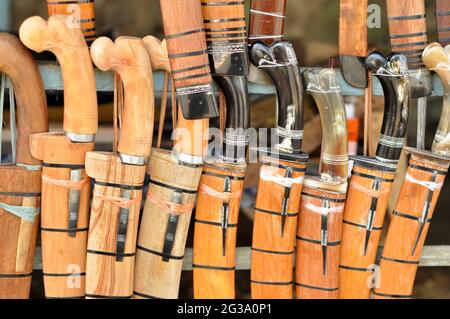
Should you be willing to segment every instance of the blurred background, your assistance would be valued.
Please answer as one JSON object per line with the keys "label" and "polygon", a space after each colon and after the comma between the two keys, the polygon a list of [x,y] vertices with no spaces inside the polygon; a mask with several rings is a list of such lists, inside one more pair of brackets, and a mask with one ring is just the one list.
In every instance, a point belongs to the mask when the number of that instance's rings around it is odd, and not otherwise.
{"label": "blurred background", "polygon": [[[286,37],[294,46],[301,66],[328,66],[330,58],[338,56],[339,0],[289,0],[288,5],[286,23]],[[159,4],[158,0],[95,0],[97,36],[105,35],[114,38],[122,35],[143,37],[149,34],[162,39],[163,35]],[[27,17],[35,15],[47,17],[46,0],[0,0],[0,31],[6,31],[16,34],[21,24]],[[414,293],[417,298],[450,298],[450,268],[422,268],[418,272]],[[258,165],[249,165],[246,181],[246,189],[242,204],[242,209],[238,234],[238,246],[250,246],[252,230],[252,209],[255,199],[258,171]],[[318,111],[311,99],[305,99],[305,121],[306,125],[304,149],[312,155],[309,173],[316,173],[322,135]],[[435,213],[427,241],[428,245],[449,245],[450,216],[448,210],[450,202],[448,181],[444,188]],[[112,136],[113,94],[103,93],[99,95],[99,114],[100,126],[97,149],[112,150]],[[275,122],[275,96],[252,96],[252,127],[272,127]],[[380,28],[369,29],[369,44],[372,49],[380,50],[386,54],[390,53],[385,0],[369,0],[370,4],[377,5],[380,10]],[[63,105],[63,92],[54,91],[48,92],[50,128],[56,130],[62,127]],[[442,98],[434,97],[429,99],[427,130],[427,150],[431,145],[441,112]],[[364,103],[362,98],[347,98],[345,102],[355,105],[355,116],[359,121],[359,134],[358,153],[362,154]],[[430,42],[436,41],[435,0],[427,0],[428,37]],[[384,101],[382,97],[374,97],[373,102],[374,115],[373,120],[374,137],[377,138],[381,124]],[[249,271],[237,271],[238,297],[249,297]],[[183,272],[180,297],[192,297],[192,272]],[[408,135],[408,144],[415,146],[416,126],[416,108],[411,111]],[[33,290],[32,297],[39,298],[43,296],[42,280],[39,271],[33,278]],[[165,136],[163,146],[170,147],[171,120],[166,117]],[[54,60],[50,54],[36,55],[37,60]],[[192,230],[187,247],[192,247]],[[8,153],[8,146],[4,145],[4,150]],[[9,139],[5,133],[4,142]],[[246,0],[247,8],[251,1]]]}

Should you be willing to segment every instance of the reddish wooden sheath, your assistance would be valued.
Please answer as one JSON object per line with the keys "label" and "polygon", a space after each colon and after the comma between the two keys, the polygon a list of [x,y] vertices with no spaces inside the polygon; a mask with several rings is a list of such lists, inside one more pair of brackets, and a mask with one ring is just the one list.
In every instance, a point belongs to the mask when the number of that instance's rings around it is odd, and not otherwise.
{"label": "reddish wooden sheath", "polygon": [[63,15],[68,16],[69,21],[74,25],[81,29],[81,30],[89,47],[96,37],[95,18],[95,7],[94,0],[47,0],[47,4],[48,12],[49,16],[58,15]]}
{"label": "reddish wooden sheath", "polygon": [[29,135],[48,131],[47,108],[44,87],[37,66],[29,52],[15,36],[5,33],[0,33],[0,73],[4,74],[11,80],[15,93],[15,98],[17,102],[17,118],[18,134],[16,163],[0,165],[0,203],[12,206],[35,208],[34,215],[27,218],[17,215],[5,208],[0,208],[0,299],[25,299],[29,298],[34,258],[35,245],[39,222],[39,216],[41,185],[41,162],[31,156],[29,142]]}
{"label": "reddish wooden sheath", "polygon": [[436,0],[436,9],[437,23],[438,41],[441,45],[445,47],[446,45],[450,44],[450,2],[447,0]]}
{"label": "reddish wooden sheath", "polygon": [[85,153],[94,149],[94,137],[97,127],[97,104],[94,72],[88,48],[80,29],[71,27],[64,16],[54,16],[49,18],[48,22],[39,17],[31,17],[24,22],[20,29],[20,38],[26,46],[38,52],[49,50],[55,54],[61,66],[64,85],[64,133],[35,134],[31,136],[31,152],[34,157],[43,161],[43,171],[41,227],[44,282],[46,298],[79,298],[85,295],[86,246],[89,215],[90,182],[84,170]]}
{"label": "reddish wooden sheath", "polygon": [[284,36],[284,28],[286,7],[287,1],[285,0],[251,0],[249,36],[248,40],[250,45],[257,42],[262,42],[269,45],[276,41],[282,41]]}

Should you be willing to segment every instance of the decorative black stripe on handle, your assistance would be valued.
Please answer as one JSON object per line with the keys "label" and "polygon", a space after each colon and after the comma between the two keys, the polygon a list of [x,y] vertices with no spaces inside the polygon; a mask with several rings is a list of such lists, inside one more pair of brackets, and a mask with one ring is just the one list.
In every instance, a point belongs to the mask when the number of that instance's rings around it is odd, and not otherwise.
{"label": "decorative black stripe on handle", "polygon": [[29,274],[0,274],[0,278],[22,278],[31,277],[32,275],[32,273],[27,273]]}
{"label": "decorative black stripe on handle", "polygon": [[382,256],[381,255],[381,259],[384,260],[391,262],[407,264],[418,265],[420,261],[415,261],[405,260],[390,258]]}
{"label": "decorative black stripe on handle", "polygon": [[174,54],[170,54],[168,55],[169,59],[183,58],[196,56],[200,56],[208,53],[207,50],[203,50],[199,51],[194,51],[182,53]]}
{"label": "decorative black stripe on handle", "polygon": [[222,178],[228,178],[231,180],[240,181],[244,181],[245,177],[243,176],[235,176],[227,175],[216,173],[209,172],[207,171],[203,171],[202,175],[215,177]]}
{"label": "decorative black stripe on handle", "polygon": [[346,200],[344,199],[330,198],[326,196],[322,196],[318,195],[310,194],[303,192],[302,191],[301,195],[304,196],[310,197],[323,200],[328,199],[328,201],[336,203],[345,203]]}
{"label": "decorative black stripe on handle", "polygon": [[398,53],[404,54],[405,55],[409,57],[410,56],[417,56],[414,54],[422,54],[423,50],[423,49],[408,50],[400,49]]}
{"label": "decorative black stripe on handle", "polygon": [[145,294],[135,291],[133,291],[133,293],[136,297],[137,296],[148,299],[163,299],[159,297],[158,297]]}
{"label": "decorative black stripe on handle", "polygon": [[63,168],[75,170],[85,169],[85,165],[83,164],[76,165],[74,164],[59,164],[49,163],[43,162],[42,165],[43,167],[54,168]]}
{"label": "decorative black stripe on handle", "polygon": [[[220,222],[214,222],[203,220],[195,219],[194,222],[196,223],[208,225],[220,227],[221,227],[224,225]],[[225,228],[235,228],[239,225],[237,224],[227,224],[227,227]]]}
{"label": "decorative black stripe on handle", "polygon": [[296,281],[295,285],[300,287],[315,290],[328,291],[330,292],[337,291],[340,289],[338,288],[330,288],[315,286],[309,285],[298,283]]}
{"label": "decorative black stripe on handle", "polygon": [[300,168],[296,167],[292,167],[284,165],[280,163],[275,163],[271,162],[273,163],[263,163],[264,165],[277,168],[284,169],[286,169],[285,170],[289,168],[296,172],[306,172],[306,167]]}
{"label": "decorative black stripe on handle", "polygon": [[251,280],[249,281],[253,284],[270,285],[277,285],[281,286],[288,285],[293,285],[294,283],[293,281],[285,282],[271,282],[261,281]]}
{"label": "decorative black stripe on handle", "polygon": [[[319,245],[322,245],[322,241],[320,240],[315,240],[299,236],[296,236],[296,238],[297,240],[306,242]],[[327,242],[327,247],[335,247],[340,245],[341,243],[341,241],[337,241],[335,242]]]}
{"label": "decorative black stripe on handle", "polygon": [[352,172],[352,176],[356,176],[365,178],[369,179],[374,180],[376,179],[382,181],[380,182],[393,183],[394,181],[394,179],[388,179],[380,177],[367,174],[354,171]]}
{"label": "decorative black stripe on handle", "polygon": [[340,263],[339,268],[342,269],[354,271],[363,272],[374,272],[371,269],[359,267],[354,267],[352,266],[342,265]]}
{"label": "decorative black stripe on handle", "polygon": [[34,192],[27,193],[23,192],[0,192],[0,196],[4,196],[21,197],[40,197],[41,195],[41,193],[39,192],[34,193]]}
{"label": "decorative black stripe on handle", "polygon": [[[262,209],[255,207],[255,213],[258,212],[267,214],[276,215],[282,217],[283,215],[282,213],[268,210]],[[290,217],[296,217],[300,214],[298,212],[296,213],[288,213],[283,216]]]}
{"label": "decorative black stripe on handle", "polygon": [[63,273],[43,273],[43,276],[50,277],[66,277],[75,276],[79,277],[84,276],[87,274],[84,272],[82,273],[67,273],[69,274]]}
{"label": "decorative black stripe on handle", "polygon": [[55,228],[51,228],[41,227],[40,230],[44,232],[57,232],[62,233],[79,232],[86,232],[90,229],[88,227],[84,228],[74,229]]}
{"label": "decorative black stripe on handle", "polygon": [[95,16],[94,18],[80,19],[77,20],[77,22],[82,23],[86,23],[93,22],[97,21],[95,20]]}
{"label": "decorative black stripe on handle", "polygon": [[203,73],[191,75],[178,78],[173,78],[174,81],[180,81],[192,79],[197,78],[203,77],[211,75],[211,73],[209,72],[205,73]]}
{"label": "decorative black stripe on handle", "polygon": [[113,257],[122,257],[122,259],[125,257],[133,257],[137,254],[135,252],[131,253],[114,253],[112,252],[100,251],[88,249],[87,252],[88,253],[92,254],[108,256]]}
{"label": "decorative black stripe on handle", "polygon": [[184,258],[184,256],[180,256],[166,255],[164,253],[149,249],[150,248],[146,248],[140,245],[137,245],[137,249],[160,257],[163,257],[174,260],[183,260]]}
{"label": "decorative black stripe on handle", "polygon": [[402,34],[400,34],[390,35],[390,39],[400,39],[414,37],[421,37],[419,36],[427,37],[427,33],[425,32],[417,32],[419,33]]}
{"label": "decorative black stripe on handle", "polygon": [[172,74],[173,75],[181,73],[183,73],[200,69],[208,67],[209,69],[209,63],[205,64],[204,64],[187,68],[183,69],[176,70],[171,72]]}
{"label": "decorative black stripe on handle", "polygon": [[416,46],[425,46],[429,43],[427,42],[411,42],[413,43],[397,44],[391,44],[391,48],[393,49],[400,48]]}
{"label": "decorative black stripe on handle", "polygon": [[225,271],[234,271],[235,269],[235,267],[227,267],[213,266],[205,265],[193,264],[192,266],[193,268],[202,269],[214,270]]}
{"label": "decorative black stripe on handle", "polygon": [[61,5],[76,4],[93,3],[94,3],[94,0],[75,0],[73,1],[48,1],[47,4],[50,5]]}
{"label": "decorative black stripe on handle", "polygon": [[202,6],[220,6],[237,5],[244,5],[245,3],[245,1],[231,1],[227,2],[201,2]]}
{"label": "decorative black stripe on handle", "polygon": [[450,27],[440,27],[436,30],[439,32],[446,32],[450,31]]}
{"label": "decorative black stripe on handle", "polygon": [[83,299],[85,298],[84,294],[83,296],[77,296],[63,297],[59,297],[45,296],[45,299]]}
{"label": "decorative black stripe on handle", "polygon": [[198,33],[204,32],[204,29],[195,29],[197,30],[192,30],[178,33],[167,35],[165,36],[166,40],[169,40],[182,37],[189,35],[195,34]]}
{"label": "decorative black stripe on handle", "polygon": [[412,20],[424,19],[426,18],[426,14],[421,14],[423,15],[404,16],[392,17],[388,17],[388,20],[391,21],[395,21]]}
{"label": "decorative black stripe on handle", "polygon": [[413,295],[408,295],[394,294],[390,294],[380,293],[375,291],[374,294],[375,295],[383,297],[394,298],[403,299],[407,298],[408,299],[413,298]]}
{"label": "decorative black stripe on handle", "polygon": [[450,38],[440,38],[437,40],[441,43],[450,42]]}
{"label": "decorative black stripe on handle", "polygon": [[[82,32],[85,33],[94,32],[95,34],[96,28],[94,27],[92,28],[81,29]],[[91,36],[93,35],[88,35]]]}
{"label": "decorative black stripe on handle", "polygon": [[105,182],[97,181],[96,179],[95,184],[96,185],[107,187],[118,188],[128,190],[141,190],[143,189],[143,185],[137,185],[139,186],[134,185],[118,184]]}
{"label": "decorative black stripe on handle", "polygon": [[205,28],[205,32],[216,32],[239,31],[246,31],[246,27],[245,26],[243,27],[238,27],[220,28]]}
{"label": "decorative black stripe on handle", "polygon": [[[407,214],[396,211],[395,212],[394,210],[393,215],[396,216],[412,220],[416,221],[420,221],[420,219],[421,217],[414,216]],[[432,220],[432,218],[429,218],[425,221],[427,222],[431,222]]]}
{"label": "decorative black stripe on handle", "polygon": [[447,171],[444,171],[436,169],[426,167],[415,164],[410,164],[409,167],[415,169],[427,172],[439,174],[437,175],[447,175]]}
{"label": "decorative black stripe on handle", "polygon": [[251,246],[251,250],[254,251],[264,253],[270,254],[283,255],[292,255],[296,252],[294,251],[287,251],[289,252],[283,251],[276,251],[263,249],[252,247]]}
{"label": "decorative black stripe on handle", "polygon": [[223,19],[206,19],[202,21],[205,23],[214,23],[231,22],[236,22],[245,21],[245,18],[225,18]]}
{"label": "decorative black stripe on handle", "polygon": [[168,189],[183,193],[188,194],[196,194],[197,192],[197,190],[190,190],[184,189],[177,187],[173,186],[160,182],[150,179],[150,181],[149,183],[154,185],[162,187]]}
{"label": "decorative black stripe on handle", "polygon": [[133,295],[127,296],[114,296],[102,295],[90,294],[86,294],[86,297],[92,298],[103,299],[130,299],[134,296]]}
{"label": "decorative black stripe on handle", "polygon": [[440,16],[446,16],[450,15],[450,11],[439,11],[435,13],[437,14],[435,15]]}
{"label": "decorative black stripe on handle", "polygon": [[[343,223],[346,224],[360,228],[364,228],[365,230],[366,226],[367,225],[364,225],[352,222],[347,220],[343,220]],[[379,231],[383,230],[383,227],[375,227],[375,225],[372,229],[372,231]]]}

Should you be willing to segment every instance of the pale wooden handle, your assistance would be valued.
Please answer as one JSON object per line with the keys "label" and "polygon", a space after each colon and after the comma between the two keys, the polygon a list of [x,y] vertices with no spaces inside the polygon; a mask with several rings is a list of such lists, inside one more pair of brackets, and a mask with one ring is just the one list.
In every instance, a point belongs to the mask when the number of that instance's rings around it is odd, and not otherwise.
{"label": "pale wooden handle", "polygon": [[123,124],[118,149],[119,153],[135,156],[146,157],[150,155],[153,130],[154,107],[153,79],[150,61],[142,39],[138,38],[124,37],[120,37],[113,43],[109,38],[101,37],[92,43],[91,52],[92,58],[97,67],[104,71],[113,70],[119,74],[124,84],[125,100],[123,118]]}
{"label": "pale wooden handle", "polygon": [[[30,243],[32,240],[34,225],[36,221],[32,222],[22,219],[21,219],[19,231],[17,247],[16,264],[16,272],[25,272],[28,262],[30,249],[35,247],[30,247]],[[23,207],[36,207],[38,202],[36,198],[30,197],[25,197],[23,200]]]}
{"label": "pale wooden handle", "polygon": [[153,70],[163,70],[170,73],[171,71],[170,62],[168,56],[167,44],[166,40],[160,40],[152,36],[147,36],[143,38],[145,47],[150,58],[151,64]]}
{"label": "pale wooden handle", "polygon": [[5,33],[0,33],[0,72],[6,74],[12,82],[15,91],[15,95],[17,103],[17,125],[18,129],[17,150],[17,163],[33,165],[41,162],[31,156],[29,141],[29,135],[48,131],[47,106],[46,98],[43,83],[37,66],[28,50],[20,43],[19,39],[12,35]]}
{"label": "pale wooden handle", "polygon": [[64,85],[64,131],[76,134],[94,135],[97,130],[97,106],[96,85],[93,67],[90,57],[88,48],[80,29],[75,27],[70,23],[70,19],[64,16],[55,16],[51,17],[46,21],[40,17],[34,16],[26,20],[21,26],[19,32],[21,41],[29,48],[37,52],[48,51],[54,53],[60,63]]}

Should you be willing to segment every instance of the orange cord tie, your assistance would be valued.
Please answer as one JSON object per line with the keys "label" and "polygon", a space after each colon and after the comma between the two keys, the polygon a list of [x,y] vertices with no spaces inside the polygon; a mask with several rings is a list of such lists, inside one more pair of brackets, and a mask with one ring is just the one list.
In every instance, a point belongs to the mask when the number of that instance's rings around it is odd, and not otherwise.
{"label": "orange cord tie", "polygon": [[370,196],[371,197],[377,198],[381,197],[381,196],[389,193],[390,189],[391,188],[380,189],[382,190],[377,190],[369,189],[365,187],[360,184],[355,182],[351,182],[350,184],[350,188],[352,188],[358,191]]}
{"label": "orange cord tie", "polygon": [[185,213],[190,213],[195,205],[192,202],[184,205],[162,200],[160,198],[153,194],[149,192],[148,194],[147,192],[147,197],[152,203],[156,205],[162,209],[171,213],[171,214],[178,215]]}
{"label": "orange cord tie", "polygon": [[83,180],[77,181],[65,180],[61,180],[55,179],[46,175],[42,175],[42,181],[46,183],[50,184],[69,189],[80,190],[81,190],[83,186],[89,182],[89,177],[86,176]]}
{"label": "orange cord tie", "polygon": [[140,203],[142,199],[142,195],[140,191],[139,193],[134,199],[130,199],[114,196],[109,195],[105,195],[98,193],[94,193],[94,197],[104,201],[107,201],[121,208],[125,209],[129,209],[134,205]]}
{"label": "orange cord tie", "polygon": [[231,199],[237,199],[241,197],[242,191],[232,192],[220,192],[204,184],[200,184],[198,190],[199,192],[207,195],[214,198],[219,199],[226,203],[229,203]]}

